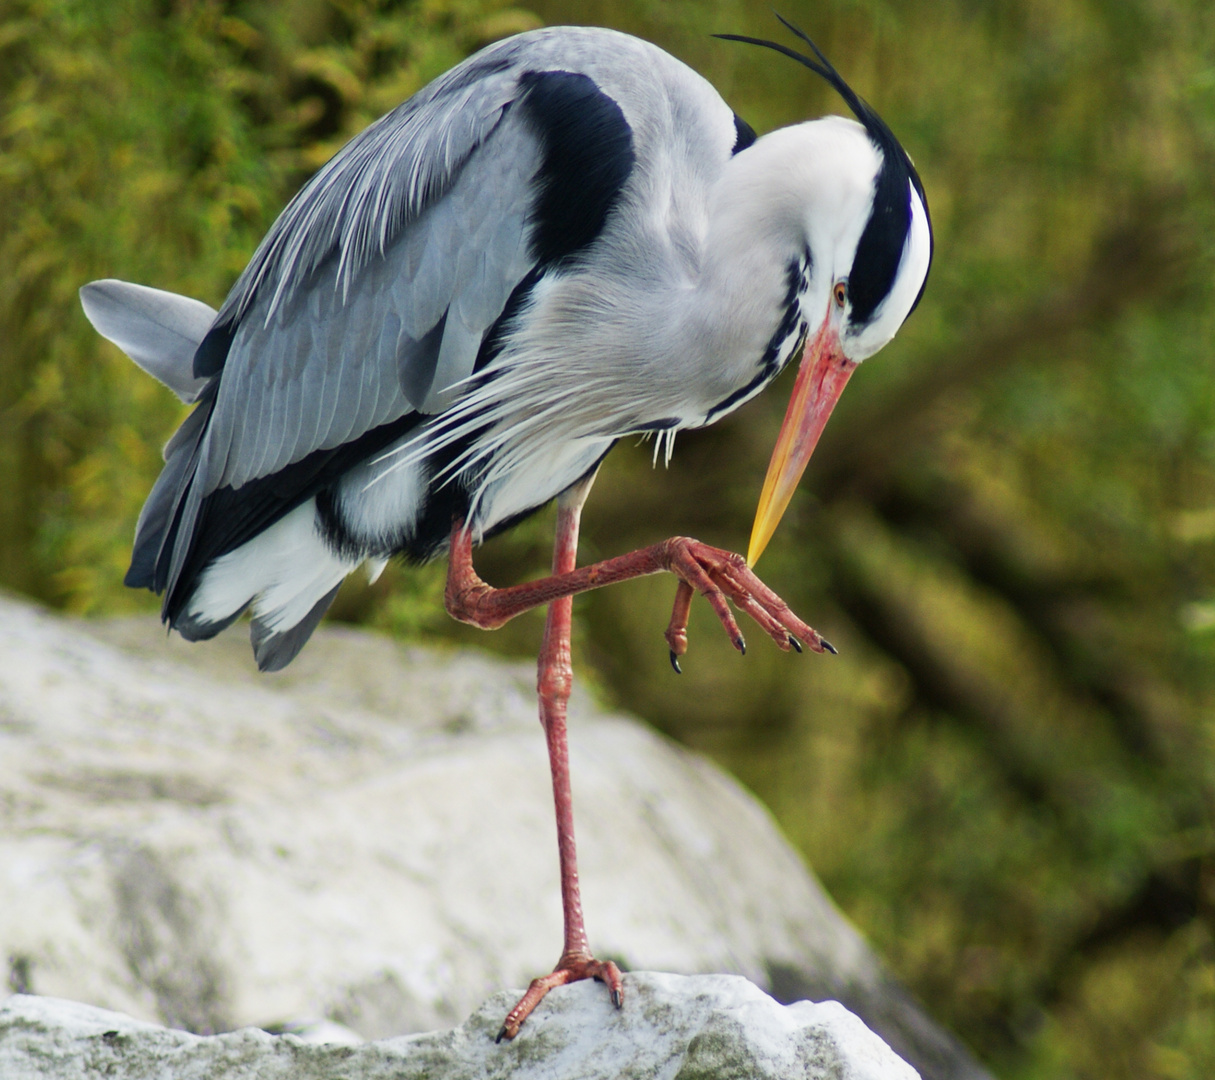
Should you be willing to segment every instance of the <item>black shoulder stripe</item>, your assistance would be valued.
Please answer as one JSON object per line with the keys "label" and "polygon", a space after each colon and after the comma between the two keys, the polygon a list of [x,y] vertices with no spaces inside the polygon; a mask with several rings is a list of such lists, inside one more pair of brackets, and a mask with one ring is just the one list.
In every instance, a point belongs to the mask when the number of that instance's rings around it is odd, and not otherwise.
{"label": "black shoulder stripe", "polygon": [[736,139],[731,154],[736,154],[752,145],[757,140],[757,135],[752,127],[735,112],[734,117],[734,123],[736,134]]}
{"label": "black shoulder stripe", "polygon": [[537,178],[539,193],[534,209],[534,227],[531,242],[533,256],[542,264],[570,258],[593,242],[601,232],[635,164],[632,132],[619,105],[602,91],[587,75],[562,71],[526,71],[521,77],[521,107],[541,139],[544,155]]}

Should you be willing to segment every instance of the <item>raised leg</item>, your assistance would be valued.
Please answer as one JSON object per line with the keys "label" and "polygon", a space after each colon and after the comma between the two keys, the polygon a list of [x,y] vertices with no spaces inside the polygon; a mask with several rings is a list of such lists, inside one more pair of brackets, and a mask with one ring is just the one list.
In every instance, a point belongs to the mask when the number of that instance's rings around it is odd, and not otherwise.
{"label": "raised leg", "polygon": [[675,537],[632,553],[580,568],[554,572],[550,577],[497,590],[478,577],[471,559],[472,535],[458,522],[452,531],[445,600],[448,613],[455,619],[485,629],[496,629],[523,612],[565,597],[648,574],[669,571],[681,579],[666,636],[675,670],[687,647],[686,624],[693,592],[700,592],[710,603],[735,647],[745,654],[745,641],[726,599],[754,619],[782,650],[800,649],[803,641],[816,653],[837,651],[819,633],[795,615],[785,602],[756,576],[741,556],[686,537]]}
{"label": "raised leg", "polygon": [[[573,596],[565,596],[550,602],[538,666],[538,692],[541,722],[545,729],[552,778],[557,827],[564,922],[564,949],[552,974],[533,980],[524,996],[509,1013],[497,1038],[513,1038],[534,1008],[553,987],[592,977],[607,984],[614,1005],[622,1005],[622,979],[615,963],[597,961],[590,952],[581,906],[573,817],[566,721],[567,703],[573,686],[570,647]],[[575,569],[580,513],[593,478],[589,478],[560,497],[553,565],[554,574],[565,574]]]}

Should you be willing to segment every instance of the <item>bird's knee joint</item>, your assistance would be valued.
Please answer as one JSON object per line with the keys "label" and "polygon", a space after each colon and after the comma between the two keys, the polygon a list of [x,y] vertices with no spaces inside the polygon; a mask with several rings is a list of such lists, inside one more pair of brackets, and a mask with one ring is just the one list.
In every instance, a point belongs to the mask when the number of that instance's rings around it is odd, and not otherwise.
{"label": "bird's knee joint", "polygon": [[449,615],[457,621],[485,630],[499,629],[507,620],[483,609],[486,597],[495,590],[481,581],[457,590],[448,590],[445,594],[445,607]]}

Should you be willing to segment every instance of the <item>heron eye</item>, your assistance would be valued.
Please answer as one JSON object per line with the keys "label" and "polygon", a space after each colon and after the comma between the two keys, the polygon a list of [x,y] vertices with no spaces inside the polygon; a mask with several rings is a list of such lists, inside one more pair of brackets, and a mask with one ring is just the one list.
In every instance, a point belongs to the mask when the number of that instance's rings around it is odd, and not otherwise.
{"label": "heron eye", "polygon": [[847,298],[847,285],[843,280],[835,284],[833,292],[836,304],[841,308],[845,305]]}

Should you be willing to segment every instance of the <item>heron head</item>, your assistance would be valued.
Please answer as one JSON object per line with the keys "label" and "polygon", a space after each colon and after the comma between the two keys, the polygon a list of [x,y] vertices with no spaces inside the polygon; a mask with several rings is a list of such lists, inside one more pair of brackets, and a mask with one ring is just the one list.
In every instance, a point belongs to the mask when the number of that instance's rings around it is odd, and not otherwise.
{"label": "heron head", "polygon": [[[913,162],[880,116],[854,92],[810,38],[778,14],[780,21],[812,50],[813,58],[774,42],[735,35],[716,36],[773,49],[799,62],[825,79],[842,97],[856,117],[856,124],[836,117],[814,122],[838,137],[836,207],[824,215],[822,206],[806,207],[809,251],[832,256],[830,264],[817,266],[815,296],[828,294],[819,327],[807,340],[794,390],[771,460],[757,512],[747,559],[753,565],[765,548],[787,506],[839,396],[856,366],[888,343],[918,303],[926,283],[933,252],[933,239],[926,197]],[[815,231],[828,234],[820,244],[813,239]]]}

